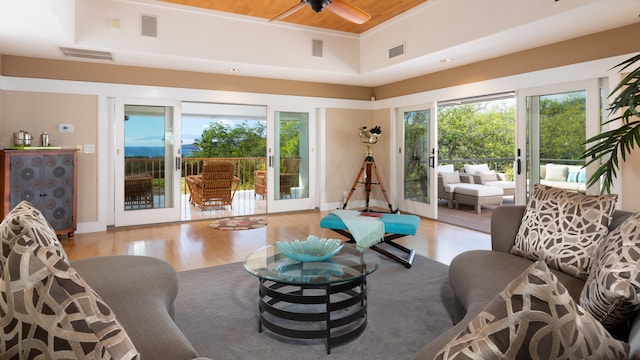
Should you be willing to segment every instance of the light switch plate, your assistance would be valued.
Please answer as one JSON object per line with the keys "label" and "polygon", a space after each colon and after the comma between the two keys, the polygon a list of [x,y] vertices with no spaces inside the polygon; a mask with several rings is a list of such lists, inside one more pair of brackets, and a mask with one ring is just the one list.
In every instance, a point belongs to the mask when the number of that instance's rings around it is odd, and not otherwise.
{"label": "light switch plate", "polygon": [[95,151],[94,145],[92,144],[84,144],[84,150],[83,152],[88,154],[90,153],[94,153]]}

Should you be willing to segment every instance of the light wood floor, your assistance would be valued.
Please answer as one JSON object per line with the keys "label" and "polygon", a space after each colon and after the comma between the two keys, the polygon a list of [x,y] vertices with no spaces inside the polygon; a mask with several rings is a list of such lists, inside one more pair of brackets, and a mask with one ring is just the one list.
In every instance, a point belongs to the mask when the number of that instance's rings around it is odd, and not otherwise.
{"label": "light wood floor", "polygon": [[[326,215],[327,211],[310,211],[292,213],[267,215],[268,225],[259,229],[236,231],[217,230],[209,228],[209,220],[112,229],[102,232],[76,234],[75,240],[62,240],[66,253],[71,260],[99,256],[124,254],[153,256],[168,261],[179,271],[243,261],[250,252],[257,248],[272,244],[279,240],[305,239],[310,234],[322,237],[342,238],[341,236],[327,229],[321,229],[319,225],[321,218]],[[417,236],[409,236],[396,241],[414,249],[416,253],[446,264],[450,263],[451,259],[461,252],[474,249],[490,249],[490,238],[488,234],[422,218]]]}

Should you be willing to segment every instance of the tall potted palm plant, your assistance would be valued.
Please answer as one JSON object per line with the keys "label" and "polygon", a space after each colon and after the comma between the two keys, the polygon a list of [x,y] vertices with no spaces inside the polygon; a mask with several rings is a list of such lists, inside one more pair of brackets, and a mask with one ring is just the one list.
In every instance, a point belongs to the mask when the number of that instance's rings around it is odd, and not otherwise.
{"label": "tall potted palm plant", "polygon": [[583,154],[583,158],[588,160],[585,166],[595,162],[601,164],[588,180],[588,186],[596,185],[602,177],[601,193],[610,193],[612,182],[616,176],[620,166],[620,159],[624,162],[634,149],[640,144],[640,66],[633,67],[640,59],[640,53],[618,64],[613,68],[619,68],[620,73],[629,72],[612,91],[609,97],[614,97],[608,108],[609,114],[613,116],[603,121],[602,125],[621,121],[621,127],[601,133],[586,140],[586,144],[591,144]]}

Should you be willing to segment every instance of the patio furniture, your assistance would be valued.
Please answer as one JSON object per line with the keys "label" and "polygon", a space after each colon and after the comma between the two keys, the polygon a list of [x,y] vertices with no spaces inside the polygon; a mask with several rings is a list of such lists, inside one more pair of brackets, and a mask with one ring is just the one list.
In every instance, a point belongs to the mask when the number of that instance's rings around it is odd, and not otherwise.
{"label": "patio furniture", "polygon": [[208,207],[225,206],[231,206],[235,192],[234,186],[235,180],[233,163],[228,161],[212,161],[203,163],[202,173],[199,175],[193,175],[187,176],[186,180],[191,194],[190,200],[193,205],[199,206],[203,210]]}
{"label": "patio furniture", "polygon": [[455,206],[457,210],[460,204],[465,204],[475,206],[476,213],[480,214],[482,205],[502,205],[504,192],[500,187],[475,184],[465,184],[462,186],[455,187],[454,194]]}
{"label": "patio furniture", "polygon": [[[280,168],[280,195],[282,199],[286,195],[292,197],[291,189],[298,186],[299,169],[301,160],[301,157],[287,157],[282,160],[282,164]],[[266,170],[258,170],[254,172],[254,196],[259,195],[265,198],[267,193],[267,187]]]}
{"label": "patio furniture", "polygon": [[489,170],[488,164],[482,164],[474,165],[466,164],[463,166],[465,173],[466,173],[472,176],[475,184],[480,184],[490,186],[500,187],[503,191],[503,195],[508,196],[515,196],[515,181],[509,181],[505,173],[500,173],[495,171]]}
{"label": "patio furniture", "polygon": [[130,208],[154,208],[153,193],[153,179],[151,174],[140,174],[136,175],[125,176],[125,185],[124,206]]}
{"label": "patio furniture", "polygon": [[441,199],[446,199],[448,202],[448,207],[451,208],[455,205],[456,210],[461,204],[473,205],[479,215],[482,205],[488,205],[493,204],[502,206],[504,191],[501,187],[478,184],[473,183],[473,179],[471,175],[465,174],[460,174],[457,172],[450,173],[442,171],[438,177],[438,183],[439,187],[438,196]]}
{"label": "patio furniture", "polygon": [[448,204],[448,208],[454,208],[454,187],[463,184],[473,184],[473,177],[469,175],[465,174],[461,174],[457,171],[453,172],[444,171],[440,171],[438,175],[438,199],[447,200]]}

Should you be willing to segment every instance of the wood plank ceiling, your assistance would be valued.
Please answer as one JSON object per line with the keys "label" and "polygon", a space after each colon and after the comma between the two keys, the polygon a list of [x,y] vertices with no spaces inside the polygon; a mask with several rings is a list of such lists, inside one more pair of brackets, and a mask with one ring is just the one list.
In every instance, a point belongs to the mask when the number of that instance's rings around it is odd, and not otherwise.
{"label": "wood plank ceiling", "polygon": [[[308,5],[281,21],[320,28],[360,34],[427,1],[427,0],[346,0],[345,1],[363,10],[371,15],[371,19],[361,25],[352,23],[326,10],[316,14]],[[265,0],[259,1],[251,0],[160,0],[167,2],[181,5],[237,14],[270,19],[275,17],[297,4],[300,0]]]}

